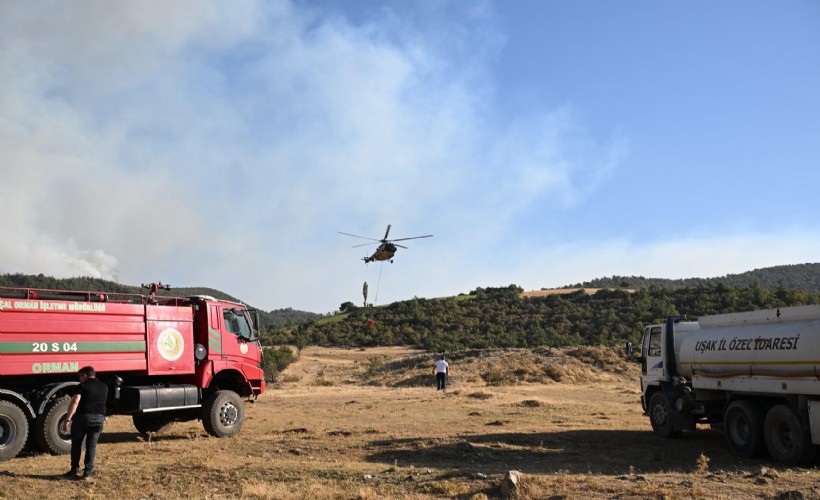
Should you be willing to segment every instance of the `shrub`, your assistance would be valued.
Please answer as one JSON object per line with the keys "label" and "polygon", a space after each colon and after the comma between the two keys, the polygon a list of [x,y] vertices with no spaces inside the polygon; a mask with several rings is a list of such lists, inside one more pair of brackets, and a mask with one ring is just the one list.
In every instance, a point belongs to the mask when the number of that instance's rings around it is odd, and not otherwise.
{"label": "shrub", "polygon": [[264,349],[262,353],[262,362],[265,375],[266,381],[274,381],[277,375],[295,360],[294,354],[290,347],[282,346],[281,347]]}

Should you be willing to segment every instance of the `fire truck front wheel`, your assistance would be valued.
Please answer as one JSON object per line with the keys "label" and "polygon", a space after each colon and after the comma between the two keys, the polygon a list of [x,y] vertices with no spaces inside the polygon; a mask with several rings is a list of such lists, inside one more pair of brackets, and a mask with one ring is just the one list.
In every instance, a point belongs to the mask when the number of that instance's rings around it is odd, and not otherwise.
{"label": "fire truck front wheel", "polygon": [[241,430],[245,417],[244,403],[238,394],[229,390],[219,390],[208,397],[203,404],[202,413],[203,424],[206,431],[210,434],[217,437],[226,437],[236,435]]}
{"label": "fire truck front wheel", "polygon": [[70,453],[71,449],[71,442],[70,433],[64,433],[62,427],[66,417],[70,403],[70,397],[65,396],[53,400],[49,402],[43,414],[39,415],[35,421],[33,432],[34,441],[38,448],[45,452],[56,455]]}
{"label": "fire truck front wheel", "polygon": [[27,439],[29,428],[28,421],[25,414],[17,405],[7,401],[0,401],[0,461],[11,459],[19,453],[25,444]]}

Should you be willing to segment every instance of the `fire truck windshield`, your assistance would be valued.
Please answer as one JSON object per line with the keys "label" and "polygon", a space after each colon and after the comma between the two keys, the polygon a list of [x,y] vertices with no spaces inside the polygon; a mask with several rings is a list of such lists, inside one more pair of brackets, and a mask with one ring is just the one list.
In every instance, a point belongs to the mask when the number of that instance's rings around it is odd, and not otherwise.
{"label": "fire truck windshield", "polygon": [[227,330],[235,334],[241,338],[251,340],[252,338],[252,330],[245,315],[245,312],[241,310],[224,308],[223,311],[223,316],[226,327]]}

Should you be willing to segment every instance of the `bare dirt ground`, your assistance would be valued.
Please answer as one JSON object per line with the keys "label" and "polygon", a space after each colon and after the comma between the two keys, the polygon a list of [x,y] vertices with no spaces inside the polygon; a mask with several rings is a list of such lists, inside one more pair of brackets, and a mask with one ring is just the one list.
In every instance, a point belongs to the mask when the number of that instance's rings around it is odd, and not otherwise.
{"label": "bare dirt ground", "polygon": [[591,295],[602,289],[598,288],[563,288],[561,289],[554,289],[538,290],[524,291],[520,294],[524,297],[538,297],[550,295],[561,294],[569,294],[583,290],[588,294]]}
{"label": "bare dirt ground", "polygon": [[0,498],[446,498],[475,499],[499,497],[498,485],[507,470],[520,470],[524,475],[518,498],[768,498],[791,499],[820,497],[820,470],[788,468],[762,460],[740,459],[729,454],[719,431],[705,428],[672,441],[654,437],[639,405],[638,367],[606,351],[505,350],[457,355],[451,361],[453,374],[447,391],[435,391],[431,356],[407,349],[309,349],[255,405],[248,405],[246,425],[236,438],[209,438],[198,422],[176,424],[167,434],[146,438],[137,434],[128,417],[110,417],[98,449],[98,478],[93,482],[72,482],[58,477],[68,469],[68,457],[27,454],[0,464]]}
{"label": "bare dirt ground", "polygon": [[[539,297],[558,294],[571,294],[583,290],[587,295],[592,295],[603,289],[599,288],[563,288],[559,289],[547,289],[541,290],[523,291],[521,294],[522,297]],[[632,293],[636,290],[627,289],[618,289]]]}

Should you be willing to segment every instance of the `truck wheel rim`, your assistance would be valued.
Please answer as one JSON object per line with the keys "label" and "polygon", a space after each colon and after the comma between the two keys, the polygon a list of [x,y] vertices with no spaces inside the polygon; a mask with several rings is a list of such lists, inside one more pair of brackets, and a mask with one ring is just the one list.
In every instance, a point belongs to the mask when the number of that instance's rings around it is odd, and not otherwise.
{"label": "truck wheel rim", "polygon": [[70,432],[65,432],[63,431],[65,420],[66,422],[65,416],[63,416],[60,420],[58,424],[58,428],[57,433],[59,438],[65,441],[70,441],[71,437]]}
{"label": "truck wheel rim", "polygon": [[788,452],[795,448],[795,442],[792,428],[784,422],[780,422],[775,428],[774,435],[776,437],[774,445],[782,451]]}
{"label": "truck wheel rim", "polygon": [[751,441],[751,427],[748,421],[738,416],[730,419],[728,423],[729,431],[734,442],[740,444],[745,444]]}
{"label": "truck wheel rim", "polygon": [[0,416],[0,449],[4,449],[16,440],[17,431],[16,426],[12,420]]}
{"label": "truck wheel rim", "polygon": [[656,423],[661,426],[666,425],[668,418],[668,413],[666,408],[662,405],[656,405],[653,414],[655,418]]}
{"label": "truck wheel rim", "polygon": [[235,405],[231,403],[227,403],[221,408],[220,413],[220,420],[222,424],[227,426],[235,424],[238,418],[238,410]]}

